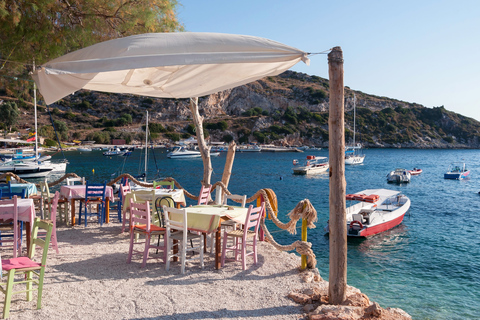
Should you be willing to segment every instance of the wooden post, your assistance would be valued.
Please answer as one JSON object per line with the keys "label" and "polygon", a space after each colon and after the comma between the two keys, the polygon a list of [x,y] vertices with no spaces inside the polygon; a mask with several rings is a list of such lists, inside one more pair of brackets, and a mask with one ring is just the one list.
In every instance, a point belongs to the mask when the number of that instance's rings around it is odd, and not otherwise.
{"label": "wooden post", "polygon": [[[302,229],[301,240],[306,242],[307,240],[307,219],[303,218],[302,219]],[[301,255],[301,269],[304,270],[306,269],[307,265],[307,256],[305,255]]]}
{"label": "wooden post", "polygon": [[346,192],[345,169],[345,158],[344,109],[344,84],[343,53],[340,47],[334,47],[328,55],[330,88],[329,117],[329,180],[330,191],[329,196],[329,268],[329,304],[340,304],[346,299],[347,271],[347,246],[346,213],[346,203],[345,196]]}
{"label": "wooden post", "polygon": [[198,104],[198,98],[190,98],[190,108],[196,129],[198,147],[202,157],[204,168],[204,172],[203,176],[202,185],[210,185],[211,176],[213,169],[211,163],[210,154],[210,150],[205,141],[203,131],[203,117],[199,115]]}

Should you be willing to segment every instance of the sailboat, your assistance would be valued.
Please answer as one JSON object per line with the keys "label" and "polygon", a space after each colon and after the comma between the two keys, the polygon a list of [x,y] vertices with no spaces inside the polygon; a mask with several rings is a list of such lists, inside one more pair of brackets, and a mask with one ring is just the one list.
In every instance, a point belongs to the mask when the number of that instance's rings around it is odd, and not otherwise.
{"label": "sailboat", "polygon": [[365,156],[362,151],[362,147],[361,144],[356,144],[355,141],[355,134],[356,130],[355,126],[356,118],[356,96],[354,93],[354,126],[353,145],[351,146],[347,146],[345,152],[345,164],[350,165],[358,164],[362,164],[365,158]]}
{"label": "sailboat", "polygon": [[45,158],[48,161],[40,161],[43,159],[39,159],[38,149],[37,110],[36,88],[36,84],[34,81],[34,105],[35,127],[35,156],[33,160],[18,159],[5,162],[4,164],[0,166],[0,174],[8,172],[14,173],[21,178],[40,178],[45,177],[51,173],[60,174],[65,173],[67,164],[66,160],[62,162],[54,163]]}

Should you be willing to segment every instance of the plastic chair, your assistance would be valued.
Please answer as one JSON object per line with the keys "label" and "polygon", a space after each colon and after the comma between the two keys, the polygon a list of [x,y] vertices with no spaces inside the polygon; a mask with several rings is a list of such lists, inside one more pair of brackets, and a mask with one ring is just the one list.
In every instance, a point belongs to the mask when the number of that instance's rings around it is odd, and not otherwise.
{"label": "plastic chair", "polygon": [[[59,253],[56,229],[57,210],[59,201],[60,193],[56,191],[52,200],[51,212],[50,217],[49,219],[42,219],[42,221],[53,224],[52,225],[52,229],[51,238],[50,244],[55,250],[58,255]],[[41,231],[38,232],[38,237],[41,238],[45,238],[47,232]]]}
{"label": "plastic chair", "polygon": [[84,177],[80,177],[76,178],[66,178],[66,184],[72,186],[70,185],[75,185],[75,182],[80,182],[81,185],[85,185],[86,182]]}
{"label": "plastic chair", "polygon": [[[167,257],[166,246],[166,242],[161,247],[159,244],[155,245],[151,245],[151,237],[153,236],[165,234],[165,228],[160,227],[151,223],[151,219],[150,206],[148,201],[141,203],[137,203],[132,199],[130,199],[130,213],[131,217],[130,234],[130,245],[127,263],[130,263],[132,258],[133,253],[143,253],[143,260],[142,267],[144,267],[148,258],[150,248],[156,248],[158,253],[158,249],[163,249],[163,261],[165,262]],[[138,244],[145,243],[144,251],[133,250],[136,234],[145,235],[145,242],[137,243]]]}
{"label": "plastic chair", "polygon": [[[17,250],[21,257],[22,247],[22,236],[21,238],[22,230],[20,222],[18,219],[18,203],[17,205],[18,197],[14,194],[13,199],[3,200],[1,205],[12,205],[13,207],[11,211],[2,214],[2,218],[3,222],[0,226],[0,230],[2,233],[0,237],[0,244],[3,248],[6,243],[8,248],[10,245],[13,249],[13,258],[17,258]],[[4,232],[11,232],[11,234],[4,234]]]}
{"label": "plastic chair", "polygon": [[[31,301],[33,298],[32,291],[38,291],[37,298],[37,309],[41,309],[41,304],[46,261],[48,253],[48,249],[53,227],[53,225],[40,220],[39,218],[35,218],[33,228],[32,239],[28,257],[20,257],[1,261],[3,271],[7,271],[7,283],[0,283],[0,289],[5,295],[3,314],[3,318],[8,318],[10,309],[11,300],[13,294],[26,292],[27,301]],[[36,245],[40,246],[43,250],[42,258],[40,263],[33,261]],[[18,291],[13,292],[13,286],[16,284],[23,284],[26,283],[26,290]],[[45,239],[38,239],[38,229],[44,229],[46,233]],[[15,274],[24,274],[24,277],[19,278],[20,281],[15,282],[14,278]],[[33,279],[34,274],[39,279]],[[33,288],[34,283],[38,288]]]}
{"label": "plastic chair", "polygon": [[[86,186],[85,199],[80,200],[79,217],[79,224],[81,224],[82,214],[82,205],[83,203],[85,208],[84,213],[84,220],[85,228],[87,225],[87,216],[97,216],[100,224],[102,226],[105,218],[106,196],[106,181],[102,184],[94,184],[87,181]],[[97,204],[97,212],[92,212],[92,206]]]}
{"label": "plastic chair", "polygon": [[[186,232],[188,231],[187,224],[187,213],[186,209],[177,209],[164,206],[163,209],[166,227],[165,240],[167,244],[166,269],[168,271],[170,267],[170,259],[173,257],[179,257],[181,261],[181,273],[185,274],[185,262],[196,259],[200,259],[201,268],[203,269],[204,265],[203,257],[204,245],[204,238],[199,234]],[[187,247],[187,240],[199,240],[199,245],[191,248]],[[189,259],[186,259],[187,251],[199,251],[199,256],[195,256]],[[179,251],[176,253],[172,253],[172,247],[175,247],[176,245]],[[173,243],[175,239],[178,242]],[[173,230],[178,230],[174,232]]]}
{"label": "plastic chair", "polygon": [[173,181],[168,181],[165,180],[161,181],[153,181],[153,188],[155,189],[159,188],[174,189],[175,187],[175,182]]}
{"label": "plastic chair", "polygon": [[198,202],[197,205],[207,205],[209,201],[210,197],[211,189],[212,186],[210,185],[204,186],[202,185],[200,193],[198,198]]}
{"label": "plastic chair", "polygon": [[[235,254],[235,260],[237,260],[239,251],[241,254],[242,266],[243,270],[246,270],[246,257],[249,255],[253,255],[254,260],[254,264],[257,264],[257,237],[261,219],[263,215],[265,204],[263,201],[261,205],[262,206],[254,208],[251,204],[248,210],[243,230],[239,229],[228,232],[225,229],[224,234],[222,256],[221,263],[223,268],[225,263],[226,255],[226,251],[233,251]],[[227,241],[230,236],[235,240],[234,246],[227,247]],[[252,251],[247,252],[247,246],[252,246]],[[252,244],[247,243],[247,239],[253,239]],[[250,230],[253,226],[254,230]]]}

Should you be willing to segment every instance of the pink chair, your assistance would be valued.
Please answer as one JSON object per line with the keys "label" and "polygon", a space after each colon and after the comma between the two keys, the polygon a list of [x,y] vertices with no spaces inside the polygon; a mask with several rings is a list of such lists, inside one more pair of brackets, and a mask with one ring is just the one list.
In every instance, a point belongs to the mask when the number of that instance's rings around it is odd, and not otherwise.
{"label": "pink chair", "polygon": [[[237,260],[238,254],[241,251],[242,266],[244,271],[246,268],[246,257],[249,255],[253,255],[255,265],[257,262],[257,238],[260,225],[260,220],[263,215],[265,204],[263,201],[261,205],[262,206],[254,208],[251,204],[248,210],[243,230],[239,229],[228,232],[225,229],[224,234],[222,256],[221,263],[223,268],[225,263],[226,255],[226,251],[231,251],[235,252],[235,260]],[[227,243],[228,237],[234,238],[234,245],[227,248]],[[247,246],[252,246],[252,251],[247,252]],[[253,239],[253,243],[246,243],[248,239]],[[250,230],[250,228],[254,228],[254,230]],[[242,242],[239,242],[240,238]]]}
{"label": "pink chair", "polygon": [[[130,201],[130,213],[131,217],[130,234],[130,245],[127,263],[130,263],[132,258],[133,253],[143,253],[143,260],[142,267],[144,267],[148,258],[149,250],[152,248],[163,250],[163,261],[166,262],[167,256],[166,244],[165,237],[162,245],[151,245],[150,241],[153,236],[165,235],[165,228],[152,224],[151,219],[150,206],[148,201],[141,203],[136,203],[132,198]],[[143,251],[133,250],[136,234],[145,235],[145,246]],[[142,242],[137,244],[144,243]]]}
{"label": "pink chair", "polygon": [[198,202],[197,205],[207,205],[209,201],[210,197],[211,189],[212,186],[211,185],[203,186],[203,184],[198,198]]}
{"label": "pink chair", "polygon": [[[130,185],[126,184],[128,185],[120,185],[120,191],[119,189],[120,194],[120,198],[122,202],[124,201],[126,195],[131,192],[131,188]],[[126,218],[126,214],[127,210],[123,210],[122,225],[122,234],[125,230]],[[122,208],[124,204],[122,203],[121,208]]]}
{"label": "pink chair", "polygon": [[[56,225],[57,215],[57,210],[59,201],[60,193],[56,191],[51,203],[51,213],[49,219],[47,219],[41,220],[47,223],[51,223],[53,225],[52,230],[50,242],[50,245],[55,249],[57,254],[59,254],[59,252],[57,240]],[[46,231],[39,231],[38,234],[38,238],[45,238],[47,233]]]}
{"label": "pink chair", "polygon": [[[15,194],[12,199],[6,200],[2,200],[2,205],[12,205],[13,209],[7,213],[2,213],[2,218],[3,222],[0,225],[0,230],[4,236],[0,238],[0,243],[3,247],[6,242],[9,248],[10,246],[10,242],[13,249],[13,258],[17,258],[17,252],[21,257],[22,250],[21,231],[20,227],[20,223],[18,220],[18,206],[17,202],[18,200]],[[13,232],[13,238],[11,235],[5,236],[4,232]]]}

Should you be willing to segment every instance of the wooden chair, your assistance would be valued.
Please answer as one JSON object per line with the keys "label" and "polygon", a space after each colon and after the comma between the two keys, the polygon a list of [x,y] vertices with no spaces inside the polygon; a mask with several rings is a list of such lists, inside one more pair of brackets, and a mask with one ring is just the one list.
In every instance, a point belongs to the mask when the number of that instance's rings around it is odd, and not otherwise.
{"label": "wooden chair", "polygon": [[[13,223],[9,222],[4,222],[0,224],[0,242],[1,244],[3,238],[12,238],[14,237],[13,228]],[[18,192],[2,192],[0,199],[2,198],[5,199],[13,199],[15,196],[20,199],[25,199],[26,197],[26,191],[24,188],[22,191]],[[21,247],[23,240],[23,233],[24,225],[23,221],[18,221],[18,223],[20,227],[19,235],[20,239],[20,247]],[[5,241],[9,242],[12,240],[7,240]]]}
{"label": "wooden chair", "polygon": [[[163,196],[165,197],[157,198],[155,201],[155,208],[157,215],[157,219],[155,222],[159,221],[158,222],[158,226],[165,228],[165,221],[164,217],[165,213],[163,211],[163,206],[172,207],[172,208],[176,208],[176,204],[172,197],[168,196]],[[157,246],[158,244],[159,246],[160,242],[161,235],[160,236],[159,234]],[[157,248],[157,252],[158,254],[158,250]]]}
{"label": "wooden chair", "polygon": [[[55,250],[58,255],[59,253],[56,229],[57,211],[60,195],[58,191],[56,191],[52,200],[51,212],[50,217],[49,219],[42,219],[42,221],[53,224],[52,225],[52,229],[51,238],[50,244]],[[40,238],[45,238],[46,234],[47,233],[43,231],[39,231],[37,236]]]}
{"label": "wooden chair", "polygon": [[197,205],[207,205],[210,199],[211,187],[213,186],[209,185],[205,186],[202,185],[198,199],[198,201]]}
{"label": "wooden chair", "polygon": [[[164,253],[163,256],[163,261],[165,262],[167,257],[166,242],[164,241],[163,245],[151,245],[151,236],[164,235],[165,233],[165,228],[160,227],[151,223],[151,219],[150,206],[148,201],[141,203],[137,203],[132,199],[130,199],[130,213],[131,217],[130,234],[130,245],[127,263],[130,263],[132,258],[133,253],[143,253],[143,260],[142,267],[144,267],[148,258],[150,248],[156,248],[158,253],[158,249],[162,249]],[[136,234],[145,236],[145,242],[137,243],[135,244],[145,244],[143,251],[133,250]]]}
{"label": "wooden chair", "polygon": [[21,257],[22,247],[22,240],[21,236],[22,230],[20,221],[18,221],[18,203],[17,205],[18,198],[15,194],[12,199],[2,200],[2,205],[12,205],[12,210],[7,213],[2,213],[2,222],[0,225],[1,236],[0,237],[0,244],[2,248],[11,246],[13,249],[13,258],[17,258],[17,252]]}
{"label": "wooden chair", "polygon": [[153,181],[153,188],[155,189],[159,188],[174,189],[175,187],[175,182],[173,181],[168,181],[165,180],[161,181]]}
{"label": "wooden chair", "polygon": [[[37,298],[37,309],[41,309],[44,276],[49,244],[52,232],[53,225],[40,220],[39,218],[35,218],[33,228],[32,239],[28,257],[21,257],[3,260],[1,260],[2,268],[7,274],[6,283],[0,283],[0,289],[5,295],[3,314],[4,319],[9,317],[10,308],[12,296],[13,294],[26,292],[27,301],[31,301],[33,298],[32,291],[38,291]],[[35,248],[37,245],[43,248],[41,263],[33,261],[33,259],[35,252]],[[18,291],[13,292],[13,286],[16,284],[26,284],[26,290]],[[38,239],[38,233],[39,229],[44,229],[46,233],[45,239]],[[22,281],[14,281],[15,274],[22,274],[25,276],[18,279]],[[33,284],[37,286],[37,288],[33,288]],[[33,278],[34,274],[38,279]]]}
{"label": "wooden chair", "polygon": [[75,185],[75,182],[80,182],[81,185],[85,185],[86,181],[85,182],[85,177],[80,177],[76,178],[66,178],[66,184],[69,185]]}
{"label": "wooden chair", "polygon": [[[191,233],[188,232],[187,223],[187,213],[186,209],[178,209],[165,206],[163,207],[166,229],[165,240],[167,244],[166,269],[168,271],[170,267],[170,259],[173,257],[179,257],[181,262],[181,273],[185,274],[185,262],[196,259],[200,259],[201,268],[203,269],[204,265],[203,257],[204,245],[204,239],[201,234]],[[189,259],[185,258],[188,251],[199,251],[199,255]],[[188,247],[187,243],[188,239],[200,241],[198,246]],[[177,253],[172,253],[172,247],[176,246],[178,249]]]}
{"label": "wooden chair", "polygon": [[[44,214],[41,218],[51,219],[51,215],[52,201],[54,196],[50,192],[47,180],[39,182],[43,206],[43,210]],[[66,199],[58,199],[58,206],[60,206],[60,211],[57,206],[57,212],[60,212],[60,219],[67,224],[69,220],[68,216],[69,206],[69,201]]]}
{"label": "wooden chair", "polygon": [[123,212],[122,225],[122,234],[125,230],[125,225],[127,220],[126,217],[127,210],[123,210],[124,203],[125,197],[127,194],[131,192],[131,187],[128,185],[121,185],[120,188],[119,193],[119,197],[122,204],[120,207],[120,212],[124,211]]}
{"label": "wooden chair", "polygon": [[[253,255],[255,265],[257,262],[257,238],[261,220],[264,210],[265,204],[263,201],[261,205],[262,206],[254,208],[253,205],[250,205],[245,222],[243,226],[243,230],[237,229],[229,232],[226,230],[224,231],[223,244],[222,257],[221,261],[222,267],[224,266],[226,257],[226,251],[233,251],[235,254],[235,260],[237,260],[239,252],[241,254],[242,266],[243,270],[246,270],[246,259],[248,255]],[[235,242],[233,246],[228,247],[227,242],[229,237],[233,238]],[[252,246],[252,251],[247,252],[247,246]],[[253,240],[251,244],[247,243],[249,239]],[[254,231],[249,229],[254,228]]]}
{"label": "wooden chair", "polygon": [[[80,200],[79,217],[79,224],[81,224],[82,214],[82,203],[84,206],[84,220],[85,228],[87,225],[87,216],[97,216],[99,224],[102,226],[105,218],[106,198],[106,181],[102,184],[94,184],[87,181],[86,186],[85,199]],[[94,213],[92,207],[96,205],[98,211]]]}

